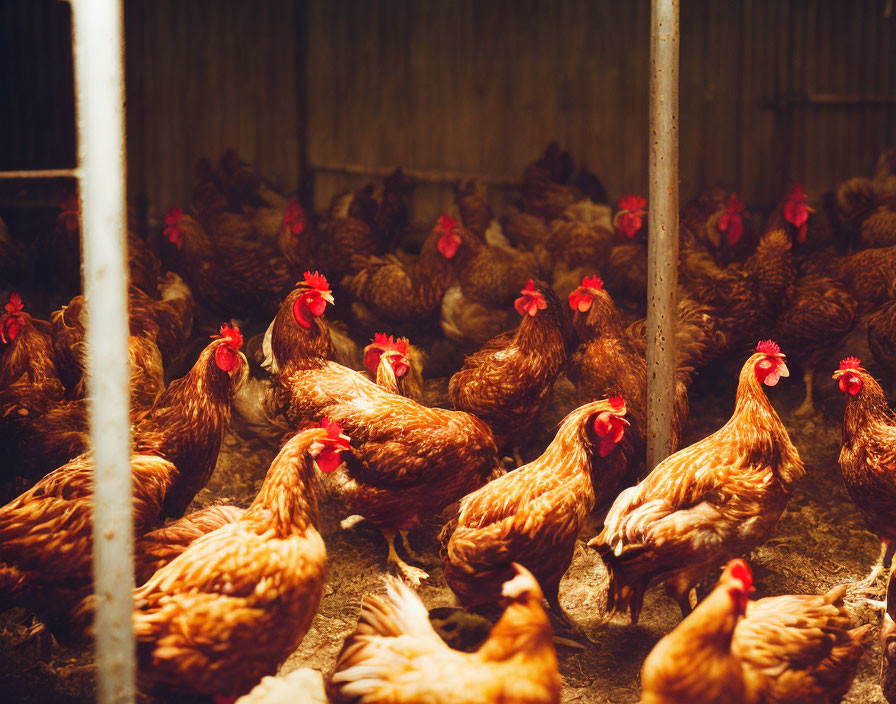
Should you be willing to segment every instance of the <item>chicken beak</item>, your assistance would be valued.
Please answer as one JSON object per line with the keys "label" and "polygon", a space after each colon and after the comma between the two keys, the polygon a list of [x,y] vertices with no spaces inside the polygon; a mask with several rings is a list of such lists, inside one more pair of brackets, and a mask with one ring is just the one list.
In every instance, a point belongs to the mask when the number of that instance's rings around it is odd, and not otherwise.
{"label": "chicken beak", "polygon": [[778,371],[778,376],[784,378],[789,377],[789,371],[785,363],[782,358]]}
{"label": "chicken beak", "polygon": [[321,294],[322,299],[331,305],[335,305],[335,301],[333,297],[332,292],[326,291]]}

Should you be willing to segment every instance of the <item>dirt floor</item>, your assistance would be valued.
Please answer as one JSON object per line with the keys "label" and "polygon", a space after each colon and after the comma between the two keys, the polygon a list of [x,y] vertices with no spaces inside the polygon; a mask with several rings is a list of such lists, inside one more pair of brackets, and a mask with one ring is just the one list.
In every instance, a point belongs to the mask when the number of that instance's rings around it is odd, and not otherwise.
{"label": "dirt floor", "polygon": [[[767,392],[791,433],[807,467],[807,478],[791,501],[773,539],[752,554],[757,597],[787,593],[813,593],[863,578],[878,555],[879,543],[864,526],[841,486],[837,467],[843,402],[830,379],[830,368],[818,371],[817,413],[807,421],[792,416],[801,399],[803,386],[798,371]],[[679,621],[678,607],[657,588],[648,595],[639,626],[633,628],[624,619],[607,620],[603,607],[606,574],[595,552],[585,549],[578,551],[561,587],[561,602],[571,616],[593,640],[581,648],[559,646],[564,702],[629,704],[639,701],[639,667],[655,642]],[[345,636],[354,628],[362,595],[379,588],[386,565],[386,544],[376,528],[363,522],[343,531],[339,519],[323,506],[322,530],[329,556],[329,578],[318,615],[298,651],[284,664],[284,673],[305,666],[329,673]],[[8,611],[0,620],[0,701],[73,702],[92,701],[93,678],[89,654],[61,648],[26,614]],[[196,500],[197,506],[226,500],[245,506],[258,488],[276,448],[232,433],[226,439],[215,475]],[[701,374],[691,390],[692,412],[687,441],[694,441],[719,427],[731,413],[740,359],[721,363]],[[446,608],[454,605],[453,595],[444,583],[440,566],[431,565],[429,581],[420,588],[420,595],[454,643],[470,647],[486,635],[487,623]],[[871,640],[854,685],[844,701],[854,704],[884,703],[878,682],[879,650],[876,637]],[[880,616],[859,595],[852,595],[849,602],[857,623],[879,623]],[[435,559],[435,529],[410,535],[414,548]],[[582,537],[588,539],[595,533],[592,527]],[[548,429],[555,418],[544,421]]]}

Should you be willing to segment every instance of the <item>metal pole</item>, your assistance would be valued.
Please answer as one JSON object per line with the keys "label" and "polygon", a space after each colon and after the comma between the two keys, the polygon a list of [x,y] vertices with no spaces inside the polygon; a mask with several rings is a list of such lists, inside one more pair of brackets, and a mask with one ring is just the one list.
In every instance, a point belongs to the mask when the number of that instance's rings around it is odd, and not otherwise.
{"label": "metal pole", "polygon": [[126,248],[122,0],[71,0],[75,67],[84,287],[88,313],[86,330],[90,433],[94,456],[93,537],[97,687],[99,704],[131,704],[135,698],[135,645],[132,621],[133,552],[132,482],[130,464],[130,447]]}
{"label": "metal pole", "polygon": [[674,387],[676,302],[678,247],[678,90],[679,58],[679,0],[652,0],[651,25],[651,60],[649,128],[650,140],[648,239],[648,279],[647,350],[648,389],[647,400],[648,417],[647,421],[648,467],[652,467],[671,453],[671,430]]}

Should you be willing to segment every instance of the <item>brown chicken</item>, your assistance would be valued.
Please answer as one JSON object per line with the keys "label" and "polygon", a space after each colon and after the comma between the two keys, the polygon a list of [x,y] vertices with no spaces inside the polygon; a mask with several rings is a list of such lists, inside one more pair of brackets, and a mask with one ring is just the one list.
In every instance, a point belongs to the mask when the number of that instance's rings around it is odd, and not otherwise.
{"label": "brown chicken", "polygon": [[647,202],[643,197],[635,195],[628,195],[621,198],[613,222],[617,241],[604,265],[600,268],[608,285],[620,298],[641,305],[646,300],[647,284],[646,208]]}
{"label": "brown chicken", "polygon": [[[603,282],[595,276],[586,276],[579,287],[569,295],[569,306],[575,311],[573,322],[582,346],[574,358],[571,375],[577,383],[579,404],[618,394],[627,400],[631,425],[622,452],[626,455],[632,480],[642,476],[646,465],[647,399],[646,324],[641,320],[626,328],[609,294],[603,287]],[[703,308],[686,299],[680,303],[676,334],[676,365],[672,431],[672,446],[677,449],[687,420],[689,408],[687,390],[694,368],[724,348],[724,337],[714,330],[715,322]]]}
{"label": "brown chicken", "polygon": [[494,441],[485,423],[466,413],[426,407],[381,388],[361,374],[329,360],[330,344],[326,321],[322,315],[306,315],[309,297],[314,307],[319,295],[301,286],[288,296],[272,325],[271,348],[278,372],[275,377],[276,390],[287,406],[287,415],[293,426],[324,415],[341,424],[355,441],[354,455],[343,468],[324,476],[325,489],[344,506],[348,514],[363,515],[380,527],[389,542],[389,560],[408,580],[419,581],[425,573],[404,563],[395,552],[393,540],[397,530],[404,537],[416,518],[425,519],[440,513],[445,507],[481,485],[500,470]]}
{"label": "brown chicken", "polygon": [[611,576],[607,600],[608,610],[619,613],[628,609],[633,623],[637,622],[645,591],[653,584],[664,581],[667,592],[678,602],[684,615],[690,611],[689,591],[706,572],[733,556],[745,553],[767,540],[784,510],[793,486],[804,474],[803,464],[784,427],[761,387],[775,385],[781,377],[789,375],[783,356],[775,342],[761,342],[741,369],[734,413],[722,429],[661,461],[641,483],[620,493],[606,517],[603,531],[588,544],[597,547]]}
{"label": "brown chicken", "polygon": [[54,398],[62,398],[64,393],[55,361],[52,327],[49,323],[34,318],[24,310],[24,304],[18,293],[12,292],[0,320],[0,389],[6,389],[15,384],[26,384],[44,387],[46,393]]}
{"label": "brown chicken", "polygon": [[567,361],[567,322],[560,302],[552,290],[543,283],[536,284],[530,279],[513,306],[522,318],[516,329],[495,337],[476,353],[466,358],[463,368],[453,375],[449,383],[449,392],[455,409],[473,414],[490,426],[499,450],[508,444],[519,445],[539,417],[547,402],[555,381]]}
{"label": "brown chicken", "polygon": [[891,390],[896,390],[896,276],[889,286],[889,300],[881,306],[872,314],[867,317],[869,347],[877,363],[887,370],[892,381]]}
{"label": "brown chicken", "polygon": [[[213,341],[202,353],[193,368],[184,378],[173,381],[142,420],[135,424],[131,462],[134,483],[134,527],[137,537],[159,526],[166,516],[180,516],[195,494],[206,483],[216,462],[222,436],[228,420],[231,390],[245,374],[246,362],[239,350],[241,339],[239,331],[224,325],[221,337]],[[90,453],[84,453],[46,476],[28,491],[0,509],[0,541],[5,546],[0,567],[0,594],[49,614],[50,620],[70,618],[70,609],[91,589],[91,531],[93,462]]]}
{"label": "brown chicken", "polygon": [[[407,338],[394,339],[392,335],[387,336],[382,333],[376,333],[371,344],[364,348],[364,363],[373,378],[380,387],[420,403],[424,402],[423,380],[421,374],[420,351],[411,347]],[[412,356],[417,357],[412,361]]]}
{"label": "brown chicken", "polygon": [[896,702],[896,580],[891,570],[888,582],[886,601],[886,607],[882,621],[879,639],[881,650],[881,662],[880,683],[885,699],[891,703]]}
{"label": "brown chicken", "polygon": [[285,259],[274,247],[264,244],[252,248],[227,240],[214,241],[199,222],[178,208],[173,208],[166,216],[165,235],[171,244],[169,248],[173,266],[187,282],[198,300],[213,311],[223,315],[249,316],[273,312],[293,285],[294,278]]}
{"label": "brown chicken", "polygon": [[521,190],[524,211],[548,220],[560,217],[567,207],[581,200],[585,197],[580,190],[571,184],[574,171],[574,164],[571,156],[567,151],[561,150],[557,142],[551,142],[547,147],[542,157],[525,168]]}
{"label": "brown chicken", "polygon": [[750,217],[744,204],[736,194],[717,186],[704,191],[684,206],[681,216],[679,236],[681,241],[689,247],[701,247],[710,254],[717,263],[723,266],[732,261],[744,260],[755,247],[757,241],[750,225]]}
{"label": "brown chicken", "polygon": [[493,337],[515,326],[516,321],[511,305],[528,280],[540,278],[539,266],[534,254],[503,245],[494,245],[464,233],[464,241],[453,260],[456,279],[445,292],[441,310],[443,332],[450,338],[466,348],[477,349]]}
{"label": "brown chicken", "polygon": [[680,282],[688,292],[688,297],[708,307],[718,321],[717,327],[725,336],[731,349],[738,349],[752,340],[772,334],[785,293],[796,278],[797,273],[793,261],[791,238],[783,229],[766,231],[761,237],[755,251],[743,265],[735,263],[721,268],[703,249],[689,249],[683,245],[680,255]]}
{"label": "brown chicken", "polygon": [[716,586],[677,627],[658,642],[648,655],[641,669],[641,704],[721,704],[758,704],[759,698],[755,683],[747,678],[744,665],[732,652],[732,641],[736,627],[745,614],[752,589],[752,575],[744,560],[732,560],[725,569]]}
{"label": "brown chicken", "polygon": [[415,323],[433,316],[439,308],[454,266],[453,261],[475,238],[449,216],[442,216],[424,243],[419,256],[413,264],[406,263],[395,257],[359,256],[354,269],[358,272],[345,278],[341,284],[367,309],[359,317],[395,323]]}
{"label": "brown chicken", "polygon": [[463,226],[480,239],[485,240],[487,231],[492,221],[493,213],[488,201],[487,187],[483,182],[476,179],[465,179],[458,184],[455,194],[455,202],[458,208]]}
{"label": "brown chicken", "polygon": [[847,398],[842,435],[842,446],[839,459],[841,474],[847,492],[862,514],[870,530],[880,537],[883,543],[881,560],[866,581],[866,586],[871,585],[883,569],[889,569],[896,547],[896,418],[889,409],[882,389],[876,380],[863,368],[858,357],[849,357],[841,361],[840,368],[832,375]]}
{"label": "brown chicken", "polygon": [[802,367],[806,393],[804,401],[794,414],[800,415],[814,415],[813,390],[813,378],[815,370],[835,350],[837,346],[853,329],[857,321],[858,303],[845,287],[832,278],[813,274],[806,274],[798,278],[788,289],[783,300],[781,313],[777,323],[776,336],[788,350],[793,350],[792,357]]}
{"label": "brown chicken", "polygon": [[134,627],[138,645],[139,683],[145,689],[234,697],[248,692],[263,676],[274,674],[289,654],[300,644],[316,613],[323,590],[326,568],[325,545],[317,530],[318,510],[314,489],[314,459],[321,470],[331,470],[341,462],[340,453],[350,446],[340,427],[325,420],[321,427],[302,431],[287,442],[272,463],[258,496],[238,519],[192,542],[189,547],[134,591]]}
{"label": "brown chicken", "polygon": [[513,576],[513,561],[525,566],[536,576],[548,602],[558,616],[565,618],[559,599],[560,580],[571,563],[579,531],[598,498],[605,500],[616,491],[625,471],[624,459],[614,449],[625,434],[625,402],[618,398],[590,402],[570,413],[562,422],[553,441],[538,459],[489,483],[461,500],[457,517],[446,525],[441,535],[445,580],[465,607],[498,602],[501,594],[501,584]]}
{"label": "brown chicken", "polygon": [[864,315],[874,311],[888,301],[888,291],[893,278],[893,273],[896,269],[896,245],[892,246],[862,250],[843,257],[830,257],[815,263],[814,272],[838,280],[859,303],[858,315]]}
{"label": "brown chicken", "polygon": [[506,609],[480,648],[471,653],[450,649],[431,627],[425,607],[414,592],[396,580],[388,580],[386,596],[370,595],[365,598],[357,629],[346,640],[338,659],[329,689],[332,702],[362,702],[372,704],[559,704],[561,683],[550,623],[541,604],[541,590],[532,575],[521,565],[512,565],[510,578],[500,590]]}
{"label": "brown chicken", "polygon": [[642,669],[642,704],[712,703],[787,704],[837,704],[852,684],[870,625],[854,628],[843,604],[844,586],[836,587],[823,595],[788,595],[749,601],[753,576],[744,560],[736,559],[729,563],[715,588],[674,631],[662,639],[648,656]]}

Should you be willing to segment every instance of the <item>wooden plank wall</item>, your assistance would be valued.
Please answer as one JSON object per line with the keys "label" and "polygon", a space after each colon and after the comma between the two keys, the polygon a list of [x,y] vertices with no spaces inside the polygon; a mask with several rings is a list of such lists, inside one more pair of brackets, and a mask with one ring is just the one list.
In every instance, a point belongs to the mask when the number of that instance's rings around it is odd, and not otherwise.
{"label": "wooden plank wall", "polygon": [[205,155],[216,160],[227,146],[235,148],[241,156],[252,161],[267,178],[288,191],[297,188],[299,173],[299,71],[296,37],[300,15],[298,2],[281,0],[125,0],[129,190],[132,196],[145,193],[150,205],[150,220],[157,222],[172,205],[188,203],[196,160]]}
{"label": "wooden plank wall", "polygon": [[[312,164],[403,165],[479,172],[498,180],[515,179],[549,139],[557,139],[600,176],[612,196],[646,189],[649,0],[420,0],[310,0],[309,9],[310,160]],[[843,178],[869,170],[881,149],[896,143],[896,107],[807,107],[776,111],[773,99],[787,93],[840,93],[896,96],[896,18],[883,16],[887,0],[744,0],[740,2],[682,1],[681,110],[681,186],[683,199],[716,181],[738,189],[749,202],[776,201],[788,178],[802,179],[810,193],[817,193]],[[325,204],[332,192],[363,182],[363,178],[325,173],[316,178],[318,204]],[[427,187],[418,198],[418,216],[431,216],[451,203],[449,189]]]}
{"label": "wooden plank wall", "polygon": [[[557,139],[602,178],[612,197],[646,189],[649,0],[160,0],[126,0],[129,192],[149,198],[153,221],[170,206],[188,200],[195,160],[232,146],[257,164],[259,171],[289,191],[299,185],[302,137],[306,133],[309,162],[476,172],[499,181],[514,180],[550,139]],[[871,167],[879,150],[896,143],[895,107],[771,107],[777,95],[819,92],[896,96],[896,17],[885,17],[886,0],[686,0],[682,1],[681,184],[684,199],[716,180],[735,188],[750,202],[774,202],[788,178],[802,178],[811,194]],[[58,0],[6,0],[2,7],[0,87],[5,109],[0,110],[0,169],[68,165],[72,158],[70,57]],[[430,185],[417,189],[418,218],[425,221],[450,202],[450,187]],[[324,206],[334,191],[366,182],[370,178],[317,172],[316,204]]]}

